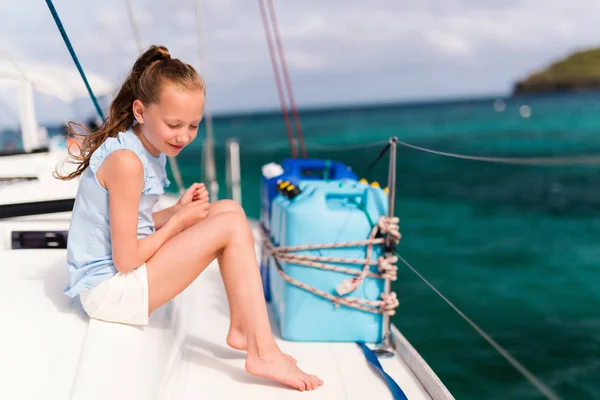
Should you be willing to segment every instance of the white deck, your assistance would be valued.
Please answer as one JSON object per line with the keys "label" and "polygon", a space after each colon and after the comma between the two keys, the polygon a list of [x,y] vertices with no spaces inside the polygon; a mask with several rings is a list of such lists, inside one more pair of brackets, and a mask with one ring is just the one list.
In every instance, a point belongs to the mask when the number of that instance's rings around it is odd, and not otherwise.
{"label": "white deck", "polygon": [[[217,266],[214,262],[190,287],[174,300],[154,313],[150,326],[142,328],[90,320],[81,308],[78,298],[71,300],[61,293],[66,284],[65,263],[67,253],[63,250],[7,250],[9,230],[68,229],[68,214],[30,218],[30,221],[0,221],[0,313],[2,317],[0,348],[0,399],[227,399],[232,398],[255,399],[392,399],[391,394],[377,372],[371,369],[357,345],[333,343],[300,343],[278,340],[281,349],[298,359],[300,367],[324,380],[326,385],[313,392],[298,392],[267,380],[249,376],[244,369],[244,353],[228,348],[225,342],[228,325],[228,309],[224,289]],[[396,380],[410,399],[452,398],[406,341],[398,334],[400,352],[424,383],[419,381],[404,361],[398,357],[380,360],[384,367]]]}
{"label": "white deck", "polygon": [[[224,341],[228,326],[228,319],[225,295],[217,268],[212,266],[201,278],[196,281],[191,289],[191,295],[195,297],[199,313],[197,318],[189,320],[189,334],[183,342],[182,386],[178,388],[180,395],[175,398],[193,398],[201,394],[202,398],[215,399],[243,398],[248,399],[393,399],[383,381],[369,366],[357,344],[307,343],[288,342],[278,339],[279,344],[283,351],[296,357],[301,368],[320,377],[326,384],[314,392],[301,393],[262,379],[249,376],[244,370],[244,353],[229,349]],[[383,366],[398,382],[410,399],[426,399],[430,398],[405,365],[397,360],[382,360]],[[272,317],[272,326],[277,327]]]}

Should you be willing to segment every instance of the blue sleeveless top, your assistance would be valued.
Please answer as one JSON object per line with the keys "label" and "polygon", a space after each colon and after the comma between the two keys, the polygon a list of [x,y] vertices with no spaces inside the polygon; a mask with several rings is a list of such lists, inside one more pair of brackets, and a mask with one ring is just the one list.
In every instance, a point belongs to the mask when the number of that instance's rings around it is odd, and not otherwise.
{"label": "blue sleeveless top", "polygon": [[137,236],[140,239],[156,231],[152,217],[153,209],[164,189],[169,183],[166,174],[166,156],[162,152],[157,158],[146,150],[135,133],[130,129],[125,132],[120,132],[117,137],[107,139],[91,156],[89,166],[81,176],[72,214],[67,245],[67,272],[69,285],[63,292],[70,297],[74,297],[108,279],[117,273],[112,258],[112,248],[111,244],[108,191],[100,184],[96,176],[97,171],[106,157],[116,150],[129,150],[134,152],[142,162],[144,170],[144,185],[139,206]]}

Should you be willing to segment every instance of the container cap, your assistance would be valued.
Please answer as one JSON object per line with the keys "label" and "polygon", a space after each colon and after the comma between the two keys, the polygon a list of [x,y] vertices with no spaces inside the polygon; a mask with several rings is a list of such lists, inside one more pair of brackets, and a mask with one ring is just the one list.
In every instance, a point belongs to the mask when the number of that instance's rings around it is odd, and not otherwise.
{"label": "container cap", "polygon": [[283,168],[278,164],[273,162],[268,164],[267,164],[262,167],[262,173],[265,178],[269,179],[278,176],[282,175],[284,172]]}

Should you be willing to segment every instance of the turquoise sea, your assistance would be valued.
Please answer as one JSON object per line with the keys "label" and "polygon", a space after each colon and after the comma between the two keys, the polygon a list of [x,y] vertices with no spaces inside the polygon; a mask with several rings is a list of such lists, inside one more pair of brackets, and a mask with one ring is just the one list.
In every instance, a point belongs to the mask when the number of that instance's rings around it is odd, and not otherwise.
{"label": "turquoise sea", "polygon": [[[398,149],[397,215],[401,218],[400,254],[460,308],[563,399],[600,399],[600,166],[523,166],[478,162],[438,156],[402,147]],[[342,161],[371,181],[386,182],[387,164],[385,159],[368,174],[367,167],[378,155],[383,145],[368,145],[395,136],[408,143],[447,152],[494,157],[562,157],[600,153],[600,93],[590,93],[508,98],[504,112],[494,111],[494,98],[406,104],[360,105],[300,111],[309,156]],[[465,322],[409,269],[400,265],[399,278],[394,286],[401,304],[393,320],[458,399],[540,399],[544,398]],[[290,156],[281,112],[268,112],[218,116],[214,121],[218,174],[222,196],[225,196],[225,143],[231,136],[240,139],[243,205],[250,217],[259,217],[259,186],[261,165]],[[200,180],[202,167],[201,150],[203,140],[201,136],[178,157],[186,185]],[[518,110],[522,105],[531,106],[531,117],[523,119]]]}

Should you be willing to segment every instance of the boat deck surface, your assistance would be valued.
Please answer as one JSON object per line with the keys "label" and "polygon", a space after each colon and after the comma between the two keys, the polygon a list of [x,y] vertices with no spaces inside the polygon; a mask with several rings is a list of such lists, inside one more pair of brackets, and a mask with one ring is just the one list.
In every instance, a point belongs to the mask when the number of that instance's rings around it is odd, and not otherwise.
{"label": "boat deck surface", "polygon": [[[49,218],[39,217],[28,221],[0,221],[0,313],[2,320],[0,371],[3,382],[0,386],[0,398],[39,399],[235,399],[334,399],[378,400],[393,399],[380,374],[370,367],[358,345],[351,343],[304,343],[284,341],[278,337],[277,326],[271,312],[271,321],[280,348],[298,359],[298,365],[307,372],[318,375],[326,384],[315,391],[302,393],[271,381],[251,376],[244,371],[244,352],[231,349],[224,343],[229,323],[228,307],[224,288],[216,262],[210,265],[204,273],[180,295],[152,315],[149,326],[141,328],[89,319],[81,307],[78,298],[71,299],[61,293],[66,285],[66,250],[12,250],[8,248],[10,231],[32,229],[68,229],[68,215]],[[380,359],[387,372],[393,376],[411,400],[432,398],[402,358]]]}

